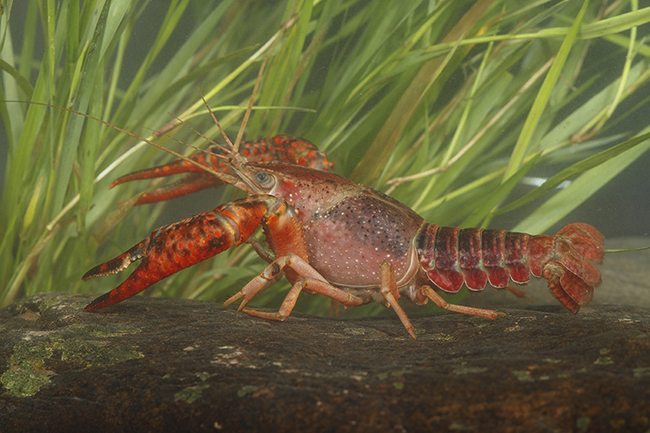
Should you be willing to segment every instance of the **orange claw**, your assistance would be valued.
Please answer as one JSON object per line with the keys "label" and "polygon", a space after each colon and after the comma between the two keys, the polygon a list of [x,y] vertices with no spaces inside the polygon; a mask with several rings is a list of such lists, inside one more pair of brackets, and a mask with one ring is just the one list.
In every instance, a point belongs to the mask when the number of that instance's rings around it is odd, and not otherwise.
{"label": "orange claw", "polygon": [[98,310],[122,301],[144,290],[153,284],[179,271],[209,258],[233,246],[238,246],[249,238],[258,228],[262,220],[275,205],[278,199],[267,195],[254,195],[219,206],[210,212],[205,212],[153,231],[151,235],[121,255],[88,271],[82,278],[83,282],[92,278],[113,274],[123,270],[136,260],[142,259],[140,265],[120,286],[97,298],[83,309],[88,312]]}

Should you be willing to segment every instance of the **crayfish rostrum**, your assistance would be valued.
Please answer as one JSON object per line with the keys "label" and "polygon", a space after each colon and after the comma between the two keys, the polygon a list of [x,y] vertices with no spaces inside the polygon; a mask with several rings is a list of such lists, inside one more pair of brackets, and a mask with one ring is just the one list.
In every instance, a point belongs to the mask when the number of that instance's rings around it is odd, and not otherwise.
{"label": "crayfish rostrum", "polygon": [[[120,286],[94,300],[84,310],[94,311],[127,299],[158,281],[234,246],[249,242],[271,264],[223,305],[228,305],[242,298],[239,309],[258,317],[283,320],[289,316],[301,292],[322,294],[347,306],[358,306],[375,301],[393,309],[410,335],[415,338],[414,328],[397,301],[403,296],[419,306],[431,300],[444,309],[495,319],[501,312],[449,304],[436,292],[457,293],[464,282],[471,291],[483,290],[487,283],[498,288],[505,288],[511,279],[517,283],[528,283],[531,274],[547,279],[552,294],[572,313],[591,301],[594,288],[602,281],[594,264],[603,261],[604,237],[588,224],[569,224],[554,236],[507,232],[503,230],[461,229],[430,224],[408,207],[382,193],[332,173],[326,156],[306,140],[280,136],[246,144],[239,155],[231,152],[225,160],[214,154],[209,160],[197,154],[192,159],[221,173],[218,179],[184,160],[119,178],[112,186],[127,181],[187,172],[192,172],[181,182],[143,196],[139,204],[164,200],[221,183],[228,183],[247,192],[249,196],[219,206],[212,210],[155,230],[147,238],[116,258],[94,268],[83,276],[83,280],[123,271],[132,261],[142,259],[141,264]],[[251,299],[278,280],[284,274],[292,286],[277,313],[243,309]],[[261,226],[274,259],[249,237]]]}

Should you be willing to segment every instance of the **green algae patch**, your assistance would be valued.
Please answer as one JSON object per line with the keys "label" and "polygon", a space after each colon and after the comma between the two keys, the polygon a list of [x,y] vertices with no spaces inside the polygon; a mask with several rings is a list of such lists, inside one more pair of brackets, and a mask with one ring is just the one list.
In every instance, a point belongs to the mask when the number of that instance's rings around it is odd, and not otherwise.
{"label": "green algae patch", "polygon": [[202,384],[204,385],[199,385],[188,387],[176,393],[174,397],[176,401],[185,401],[190,404],[197,400],[205,389],[209,388],[209,384]]}
{"label": "green algae patch", "polygon": [[453,370],[453,374],[458,375],[473,374],[477,374],[486,372],[489,369],[485,367],[470,367],[463,364],[459,367]]}
{"label": "green algae patch", "polygon": [[50,293],[42,293],[33,295],[29,297],[19,299],[13,302],[14,308],[17,311],[26,310],[30,310],[31,307],[37,306],[38,312],[43,313],[50,308],[58,306],[73,308],[78,308],[74,300],[71,300],[71,295],[68,293],[60,293],[52,292]]}
{"label": "green algae patch", "polygon": [[262,387],[259,386],[245,385],[239,390],[238,390],[237,394],[240,398],[257,391]]}
{"label": "green algae patch", "polygon": [[39,310],[42,314],[48,309],[52,307],[64,304],[67,305],[71,305],[70,298],[69,294],[62,293],[60,294],[48,294],[48,296],[44,296],[39,299],[38,298]]}
{"label": "green algae patch", "polygon": [[[403,369],[403,370],[392,371],[388,372],[384,372],[376,374],[375,377],[380,380],[384,380],[390,377],[395,378],[399,378],[403,377],[403,375],[412,373],[412,370]],[[364,373],[363,371],[362,375],[366,375],[365,371]]]}
{"label": "green algae patch", "polygon": [[483,317],[475,316],[471,316],[468,321],[478,328],[488,327],[491,323],[494,323],[494,321],[490,319]]}
{"label": "green algae patch", "polygon": [[373,328],[345,328],[344,331],[346,334],[354,336],[363,336],[369,338],[384,338],[389,337],[385,333]]}
{"label": "green algae patch", "polygon": [[576,420],[576,427],[579,431],[583,432],[587,431],[588,428],[590,423],[591,423],[591,419],[588,417],[581,417]]}
{"label": "green algae patch", "polygon": [[640,368],[635,368],[633,369],[634,377],[650,377],[650,367],[638,367]]}
{"label": "green algae patch", "polygon": [[108,345],[104,342],[91,340],[85,341],[82,340],[72,341],[60,339],[57,342],[61,350],[61,360],[82,363],[86,367],[111,365],[134,359],[143,358],[143,354],[130,345]]}
{"label": "green algae patch", "polygon": [[130,325],[120,324],[109,324],[100,326],[96,325],[75,324],[68,327],[66,329],[73,332],[79,336],[91,338],[96,338],[115,337],[124,335],[137,333],[141,331],[139,328]]}
{"label": "green algae patch", "polygon": [[62,335],[53,336],[50,340],[57,350],[61,350],[61,360],[78,363],[85,367],[98,366],[106,366],[144,357],[135,347],[129,344],[117,344],[113,340],[109,345],[105,339],[118,337],[139,332],[139,328],[121,324],[112,324],[103,326],[91,325],[72,325],[67,328],[67,332]]}
{"label": "green algae patch", "polygon": [[613,363],[613,362],[610,356],[604,356],[610,353],[610,350],[606,348],[602,348],[604,349],[600,349],[599,354],[603,356],[601,356],[595,361],[594,360],[594,364],[601,365],[608,365]]}
{"label": "green algae patch", "polygon": [[416,334],[419,341],[450,341],[454,339],[453,335],[445,334],[440,332],[436,333],[430,333],[423,329],[416,329]]}
{"label": "green algae patch", "polygon": [[203,372],[197,375],[200,380],[205,382],[206,381],[211,377],[216,375],[205,372]]}
{"label": "green algae patch", "polygon": [[9,368],[0,378],[0,382],[7,392],[10,395],[18,397],[27,397],[35,394],[44,386],[50,382],[50,374],[37,372],[36,370],[32,370],[20,368]]}
{"label": "green algae patch", "polygon": [[54,373],[44,368],[44,360],[50,358],[53,353],[53,349],[50,345],[44,344],[29,340],[21,340],[14,347],[13,353],[8,361],[9,367],[5,373],[0,376],[0,382],[6,391],[11,395],[21,397],[34,395],[42,386],[46,385],[50,382],[50,378]]}
{"label": "green algae patch", "polygon": [[512,371],[512,374],[516,376],[519,381],[524,382],[533,382],[534,380],[531,375],[531,371]]}
{"label": "green algae patch", "polygon": [[106,341],[97,338],[118,337],[125,334],[139,332],[137,328],[124,325],[93,326],[87,325],[73,325],[56,331],[48,332],[36,332],[14,345],[12,353],[8,360],[9,368],[0,377],[0,383],[6,392],[11,395],[21,397],[26,397],[34,395],[44,386],[50,383],[51,377],[57,373],[48,369],[46,364],[48,360],[55,358],[74,364],[77,368],[85,368],[93,366],[106,366],[145,356],[133,346],[128,344],[115,344],[114,340],[110,344]]}

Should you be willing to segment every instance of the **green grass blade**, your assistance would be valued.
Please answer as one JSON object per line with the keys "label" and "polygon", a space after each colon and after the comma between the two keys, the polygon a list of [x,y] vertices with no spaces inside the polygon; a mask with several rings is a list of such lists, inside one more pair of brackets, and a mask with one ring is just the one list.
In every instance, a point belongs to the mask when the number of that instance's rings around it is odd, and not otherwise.
{"label": "green grass blade", "polygon": [[650,148],[649,133],[640,136],[645,140],[628,150],[604,162],[581,175],[566,188],[557,193],[519,223],[513,230],[531,233],[541,233],[560,220],[566,215],[577,207],[606,184],[613,178],[644,154]]}
{"label": "green grass blade", "polygon": [[[544,184],[517,200],[498,210],[495,214],[499,214],[509,212],[538,198],[557,187],[564,182],[572,179],[579,175],[589,171],[644,143],[650,139],[650,132],[624,142],[574,164],[546,180]],[[627,166],[620,163],[610,166],[606,166],[603,170],[603,172],[611,171],[612,175],[608,179],[614,176]],[[641,154],[634,153],[630,153],[628,158],[630,163]]]}
{"label": "green grass blade", "polygon": [[[441,59],[432,59],[423,65],[392,111],[390,115],[385,122],[384,126],[377,134],[370,147],[358,164],[350,178],[359,182],[372,184],[380,175],[380,170],[368,170],[368,167],[384,167],[392,154],[401,133],[424,95],[431,86],[434,80],[440,76],[443,62]],[[451,40],[456,41],[462,39],[463,35],[468,33],[477,25],[484,13],[492,4],[492,0],[479,0],[467,13],[464,17],[450,32],[445,40]]]}
{"label": "green grass blade", "polygon": [[589,4],[589,0],[585,0],[562,44],[548,73],[547,74],[528,115],[511,156],[504,178],[507,179],[517,171],[518,171],[527,152],[534,132],[538,125],[551,94],[556,85],[558,79],[568,57],[581,25],[586,11]]}
{"label": "green grass blade", "polygon": [[460,227],[475,227],[480,226],[482,221],[489,216],[492,211],[492,209],[505,199],[523,176],[527,174],[537,161],[541,154],[536,154],[519,169],[517,173],[510,177],[485,199],[481,205],[473,211],[471,215],[464,220],[460,225]]}

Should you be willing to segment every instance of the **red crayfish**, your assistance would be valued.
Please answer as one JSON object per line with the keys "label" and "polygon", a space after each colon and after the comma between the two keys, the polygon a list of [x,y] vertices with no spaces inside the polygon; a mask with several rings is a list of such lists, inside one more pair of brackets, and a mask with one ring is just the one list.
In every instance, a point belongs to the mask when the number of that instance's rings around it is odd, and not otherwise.
{"label": "red crayfish", "polygon": [[[228,305],[243,297],[238,309],[255,316],[283,321],[289,316],[301,292],[320,293],[347,306],[358,306],[375,301],[393,309],[410,335],[415,338],[414,328],[397,301],[403,296],[419,306],[431,300],[444,309],[495,319],[501,312],[448,304],[435,290],[456,294],[464,282],[471,291],[483,290],[487,283],[498,288],[507,287],[510,278],[517,283],[528,283],[531,274],[546,279],[552,293],[572,313],[591,301],[594,288],[602,281],[595,264],[602,261],[604,254],[604,237],[592,226],[580,223],[568,225],[554,236],[513,233],[502,230],[460,229],[430,224],[412,210],[389,196],[330,172],[331,164],[325,155],[305,140],[279,137],[248,143],[238,155],[233,150],[214,152],[208,161],[202,154],[190,158],[219,172],[218,179],[184,160],[117,179],[112,186],[131,180],[191,172],[186,179],[143,196],[138,204],[164,200],[224,182],[247,192],[249,196],[219,206],[212,210],[155,230],[145,239],[121,255],[88,271],[83,280],[120,272],[134,261],[142,259],[141,264],[120,286],[94,300],[84,310],[94,311],[127,299],[158,281],[234,246],[250,242],[261,256],[271,264],[223,305]],[[251,299],[281,278],[284,273],[292,286],[277,313],[243,309]],[[264,230],[273,258],[251,237],[260,225]]]}

